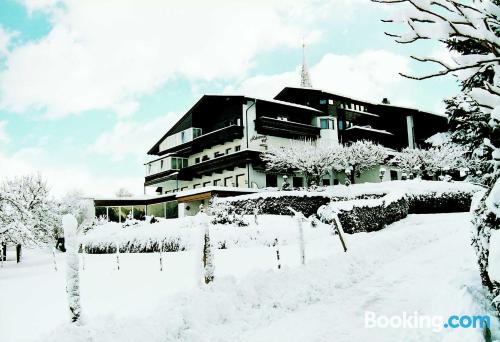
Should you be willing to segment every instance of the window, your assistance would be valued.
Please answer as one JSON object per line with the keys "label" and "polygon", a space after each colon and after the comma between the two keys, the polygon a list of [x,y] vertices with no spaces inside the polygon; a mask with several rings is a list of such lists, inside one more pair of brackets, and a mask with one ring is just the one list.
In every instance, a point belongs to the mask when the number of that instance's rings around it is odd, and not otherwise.
{"label": "window", "polygon": [[350,109],[351,109],[351,103],[347,103],[347,108]]}
{"label": "window", "polygon": [[216,186],[220,186],[221,184],[221,180],[219,179],[217,179],[213,181],[213,185]]}
{"label": "window", "polygon": [[211,185],[209,184],[212,182],[208,181],[203,183],[203,187],[207,187]]}
{"label": "window", "polygon": [[160,169],[163,170],[164,164],[164,160],[161,160],[160,163]]}
{"label": "window", "polygon": [[188,167],[188,159],[186,158],[181,159],[183,160],[183,164],[182,162],[183,165],[183,168]]}
{"label": "window", "polygon": [[216,158],[225,155],[221,152],[218,151],[214,153],[214,158]]}
{"label": "window", "polygon": [[202,158],[202,161],[206,161],[210,159],[209,158],[208,155],[204,155]]}
{"label": "window", "polygon": [[324,118],[321,118],[320,121],[320,128],[323,129],[328,129],[329,127],[329,120]]}
{"label": "window", "polygon": [[226,154],[232,153],[231,152],[232,148],[227,148],[226,150]]}
{"label": "window", "polygon": [[187,190],[189,188],[186,186],[184,187],[183,188],[182,186],[181,191]]}
{"label": "window", "polygon": [[323,178],[322,183],[324,186],[329,186],[330,184],[330,179],[324,179]]}
{"label": "window", "polygon": [[283,121],[289,121],[289,118],[286,116],[278,116],[277,119]]}
{"label": "window", "polygon": [[321,105],[325,104],[328,102],[324,99],[321,99],[320,102]]}
{"label": "window", "polygon": [[238,174],[240,175],[236,175],[236,187],[245,187],[245,181],[244,179],[245,175],[243,174]]}
{"label": "window", "polygon": [[224,186],[229,187],[233,186],[232,182],[232,178],[234,177],[228,177],[224,178]]}
{"label": "window", "polygon": [[194,184],[193,187],[193,189],[195,189],[199,187],[200,187],[201,184]]}
{"label": "window", "polygon": [[148,164],[148,174],[151,174],[152,168],[152,164]]}
{"label": "window", "polygon": [[172,158],[171,161],[171,169],[178,169],[177,160],[177,158]]}
{"label": "window", "polygon": [[303,187],[303,178],[301,177],[293,177],[293,186],[294,188],[298,188]]}
{"label": "window", "polygon": [[195,160],[195,164],[199,163],[200,161],[200,157],[196,157]]}
{"label": "window", "polygon": [[333,105],[334,103],[332,99],[329,99],[328,102],[330,105]]}
{"label": "window", "polygon": [[339,184],[339,180],[338,179],[334,179],[334,185],[338,185]]}
{"label": "window", "polygon": [[396,170],[390,170],[390,176],[391,180],[398,180],[398,174]]}
{"label": "window", "polygon": [[266,187],[277,187],[278,185],[278,179],[277,175],[270,174],[266,174]]}
{"label": "window", "polygon": [[186,141],[186,135],[185,133],[187,132],[183,131],[181,133],[181,143],[185,143]]}
{"label": "window", "polygon": [[237,146],[235,146],[235,152],[237,152],[241,150],[241,146],[239,145]]}
{"label": "window", "polygon": [[343,130],[344,128],[343,121],[341,120],[339,120],[338,123],[339,130]]}

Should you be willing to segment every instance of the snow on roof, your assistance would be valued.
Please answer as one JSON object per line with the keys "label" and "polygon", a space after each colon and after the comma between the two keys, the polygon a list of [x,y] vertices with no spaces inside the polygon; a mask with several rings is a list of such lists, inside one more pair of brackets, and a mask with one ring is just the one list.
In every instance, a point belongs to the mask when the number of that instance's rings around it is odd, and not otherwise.
{"label": "snow on roof", "polygon": [[206,187],[187,190],[182,191],[175,193],[177,198],[194,195],[207,192],[229,192],[242,193],[240,192],[249,193],[255,193],[260,191],[259,189],[247,188],[230,187],[216,186],[209,186],[211,187]]}
{"label": "snow on roof", "polygon": [[435,147],[441,146],[450,141],[451,137],[449,132],[439,132],[426,139],[425,142],[430,144]]}
{"label": "snow on roof", "polygon": [[123,202],[132,201],[139,201],[144,200],[144,201],[157,199],[161,198],[165,198],[172,197],[173,194],[169,193],[171,194],[153,195],[146,195],[127,197],[97,197],[91,198],[89,199],[100,201],[125,201]]}
{"label": "snow on roof", "polygon": [[299,108],[317,112],[322,113],[324,113],[323,112],[317,109],[303,105],[293,103],[279,100],[273,99],[268,99],[258,98],[254,97],[255,100],[263,101],[273,103],[285,105]]}
{"label": "snow on roof", "polygon": [[358,126],[354,125],[346,129],[346,130],[359,129],[369,131],[371,131],[383,134],[389,135],[393,135],[393,133],[391,133],[385,130],[380,130],[372,128],[369,126]]}
{"label": "snow on roof", "polygon": [[323,112],[317,109],[307,106],[294,103],[290,102],[273,99],[268,99],[252,96],[243,95],[229,94],[206,94],[203,96],[218,96],[237,97],[235,96],[244,97],[250,99],[267,102],[285,105],[294,107],[304,109],[321,113],[323,113]]}
{"label": "snow on roof", "polygon": [[258,193],[218,199],[222,201],[236,201],[248,199],[269,198],[289,196],[310,197],[320,196],[321,197],[344,197],[352,199],[358,196],[367,194],[380,195],[385,195],[392,192],[397,192],[401,191],[406,193],[415,195],[420,194],[452,192],[475,192],[483,190],[480,186],[465,182],[455,182],[431,181],[416,179],[415,180],[397,181],[391,181],[376,183],[372,183],[368,182],[364,183],[353,184],[349,186],[341,185],[328,186],[314,191],[300,190],[284,191],[273,189],[263,189]]}
{"label": "snow on roof", "polygon": [[307,88],[291,86],[288,86],[284,88],[307,90],[319,91],[333,95],[347,98],[354,101],[365,103],[373,105],[381,105],[389,107],[395,107],[404,109],[408,109],[417,111],[431,114],[444,117],[448,116],[445,114],[438,113],[420,109],[415,107],[398,105],[392,104],[387,104],[379,103],[354,97],[348,94],[336,91],[332,91],[318,88]]}

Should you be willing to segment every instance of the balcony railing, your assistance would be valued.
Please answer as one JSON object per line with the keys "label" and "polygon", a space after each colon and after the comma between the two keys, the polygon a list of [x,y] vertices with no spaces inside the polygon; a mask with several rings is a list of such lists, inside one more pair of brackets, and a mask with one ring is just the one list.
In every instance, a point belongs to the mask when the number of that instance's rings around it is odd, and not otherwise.
{"label": "balcony railing", "polygon": [[223,144],[226,142],[232,141],[235,139],[241,139],[243,136],[243,126],[236,125],[232,125],[200,135],[188,142],[177,145],[166,150],[160,150],[160,154],[174,153],[178,155],[188,156],[194,153],[199,152],[216,145]]}
{"label": "balcony railing", "polygon": [[288,138],[305,138],[314,139],[320,136],[320,128],[311,125],[295,122],[290,121],[286,121],[268,117],[260,117],[255,120],[256,127],[256,131],[262,134],[266,134]]}
{"label": "balcony railing", "polygon": [[202,128],[191,127],[182,131],[166,137],[164,141],[160,144],[159,148],[160,152],[164,151],[169,149],[189,142],[197,138],[202,135]]}
{"label": "balcony railing", "polygon": [[165,172],[179,170],[188,166],[188,159],[186,158],[177,157],[169,156],[149,162],[145,164],[146,168],[146,176],[154,175]]}

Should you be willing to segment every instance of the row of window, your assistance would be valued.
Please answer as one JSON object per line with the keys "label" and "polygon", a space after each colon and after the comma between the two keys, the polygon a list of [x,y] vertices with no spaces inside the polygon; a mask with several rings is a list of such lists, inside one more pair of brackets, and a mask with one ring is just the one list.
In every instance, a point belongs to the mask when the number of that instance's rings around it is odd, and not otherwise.
{"label": "row of window", "polygon": [[[266,187],[278,187],[278,175],[274,174],[266,174]],[[293,188],[300,188],[305,186],[304,182],[304,178],[299,176],[295,176],[293,177],[292,178],[292,184]],[[330,184],[330,179],[323,179],[322,181],[322,185],[327,186],[331,185]],[[336,178],[334,181],[334,185],[337,185],[339,182]]]}
{"label": "row of window", "polygon": [[347,109],[352,109],[357,111],[366,112],[368,111],[366,107],[366,106],[358,104],[350,103],[341,103],[340,106],[340,108]]}
{"label": "row of window", "polygon": [[[239,175],[226,177],[220,179],[216,179],[211,181],[208,181],[201,183],[194,184],[192,188],[194,189],[199,188],[213,186],[236,187],[245,187],[245,174],[237,174]],[[167,193],[187,190],[190,188],[187,186],[169,191],[165,192]]]}
{"label": "row of window", "polygon": [[[233,152],[233,148],[226,148],[225,153],[223,152],[218,151],[214,152],[213,157],[214,158],[220,157],[226,155],[227,155]],[[201,157],[196,157],[195,160],[195,164],[197,164],[204,161],[210,160],[210,158],[208,155],[208,154]],[[242,146],[238,145],[234,147],[234,152],[237,152],[241,150],[241,147]]]}

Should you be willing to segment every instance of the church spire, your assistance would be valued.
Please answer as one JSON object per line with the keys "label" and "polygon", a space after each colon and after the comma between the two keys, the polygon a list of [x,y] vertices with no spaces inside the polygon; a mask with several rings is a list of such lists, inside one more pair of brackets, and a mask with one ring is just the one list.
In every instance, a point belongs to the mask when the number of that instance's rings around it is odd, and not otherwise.
{"label": "church spire", "polygon": [[308,88],[312,88],[312,85],[307,66],[306,62],[305,49],[305,43],[303,42],[302,46],[303,58],[301,72],[301,79],[300,86],[303,87]]}

